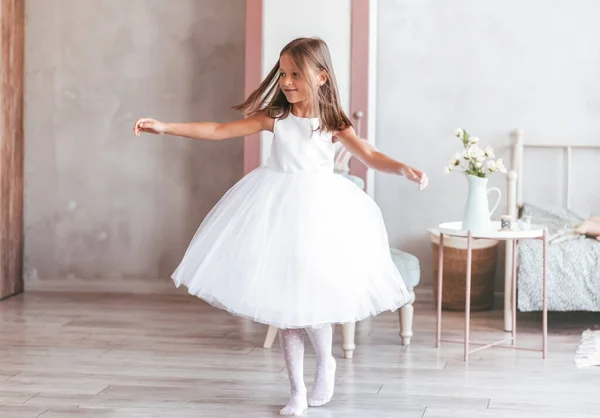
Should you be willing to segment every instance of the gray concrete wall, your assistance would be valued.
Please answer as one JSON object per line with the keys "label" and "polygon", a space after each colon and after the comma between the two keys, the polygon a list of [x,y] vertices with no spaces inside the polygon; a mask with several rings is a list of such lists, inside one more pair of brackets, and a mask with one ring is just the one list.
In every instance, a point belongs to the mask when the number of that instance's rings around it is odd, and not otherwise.
{"label": "gray concrete wall", "polygon": [[228,120],[241,117],[229,107],[243,99],[245,2],[237,0],[27,0],[26,39],[25,179],[26,183],[25,244],[26,284],[46,280],[165,280],[175,268],[200,222],[225,191],[242,176],[243,146],[241,139],[210,143],[170,137],[132,136],[132,126],[135,118],[147,116],[169,121]]}
{"label": "gray concrete wall", "polygon": [[[379,2],[378,33],[377,145],[382,151],[426,171],[430,178],[430,187],[422,193],[401,178],[376,174],[376,200],[381,206],[393,246],[413,252],[422,260],[423,283],[431,283],[431,250],[426,229],[445,221],[460,220],[467,195],[467,184],[463,176],[455,173],[445,178],[442,168],[461,145],[454,135],[455,128],[462,127],[479,136],[483,145],[490,145],[510,164],[511,130],[523,128],[527,140],[541,142],[600,143],[600,27],[595,19],[600,13],[600,3],[591,0],[527,1],[510,0],[485,2],[468,0],[434,1],[385,0]],[[525,154],[524,199],[530,203],[562,206],[564,157],[561,152],[550,150],[528,150]],[[573,208],[583,215],[600,214],[600,152],[577,150],[573,152]],[[495,175],[490,178],[490,186],[506,187],[505,176]],[[506,212],[504,199],[496,215]]]}

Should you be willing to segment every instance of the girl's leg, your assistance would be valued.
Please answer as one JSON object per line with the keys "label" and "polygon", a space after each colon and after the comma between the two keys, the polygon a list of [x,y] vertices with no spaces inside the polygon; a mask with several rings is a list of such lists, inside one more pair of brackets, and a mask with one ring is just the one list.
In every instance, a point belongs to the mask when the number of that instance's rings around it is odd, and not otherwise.
{"label": "girl's leg", "polygon": [[314,387],[311,395],[308,400],[308,404],[315,407],[324,405],[330,401],[334,392],[336,362],[332,354],[332,326],[330,325],[318,329],[306,328],[307,332],[316,352],[317,364]]}
{"label": "girl's leg", "polygon": [[304,338],[302,329],[286,329],[284,330],[279,330],[279,339],[290,381],[291,391],[290,399],[288,403],[280,412],[281,415],[295,416],[302,415],[308,406],[306,388],[304,382],[304,369],[303,365],[304,357]]}

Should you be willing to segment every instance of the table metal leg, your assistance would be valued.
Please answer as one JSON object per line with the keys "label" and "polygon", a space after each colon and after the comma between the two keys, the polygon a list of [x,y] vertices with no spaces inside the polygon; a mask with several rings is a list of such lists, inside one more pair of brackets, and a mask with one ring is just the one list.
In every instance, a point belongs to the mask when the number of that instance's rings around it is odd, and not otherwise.
{"label": "table metal leg", "polygon": [[513,347],[516,343],[516,333],[517,301],[517,265],[518,257],[517,253],[518,247],[518,240],[514,239],[516,240],[512,240],[512,256],[513,254],[512,266],[511,295],[512,325],[511,329],[512,341]]}
{"label": "table metal leg", "polygon": [[547,306],[547,257],[548,243],[547,230],[545,228],[543,238],[543,358],[545,359],[547,356],[547,335],[548,329]]}
{"label": "table metal leg", "polygon": [[[504,277],[504,305],[503,309],[504,323],[504,332],[512,332],[512,313],[510,308],[511,306],[512,282],[510,274],[505,274]],[[512,270],[512,262],[513,258],[512,254],[513,248],[513,244],[511,240],[507,240],[505,245],[506,255],[505,264],[505,268],[506,272],[510,273]]]}
{"label": "table metal leg", "polygon": [[436,335],[436,348],[440,347],[441,333],[441,326],[442,304],[442,294],[443,272],[443,264],[444,234],[440,232],[439,243],[438,272],[438,278],[437,301],[437,312]]}
{"label": "table metal leg", "polygon": [[467,261],[466,276],[465,309],[465,329],[464,352],[464,360],[468,361],[469,344],[470,334],[470,313],[471,281],[472,248],[472,234],[469,230],[467,240]]}
{"label": "table metal leg", "polygon": [[[472,255],[474,238],[471,231],[467,231],[467,260],[465,284],[465,309],[464,340],[442,340],[441,336],[443,281],[443,270],[444,234],[440,233],[439,242],[437,308],[436,347],[440,346],[442,341],[464,344],[464,361],[468,362],[470,354],[491,347],[513,348],[521,350],[542,351],[544,360],[547,358],[548,332],[548,246],[548,232],[546,228],[541,236],[535,238],[543,241],[543,275],[542,279],[543,289],[542,313],[543,317],[542,350],[538,348],[518,347],[516,343],[517,297],[518,275],[518,250],[520,239],[513,236],[506,237],[507,243],[507,264],[511,266],[507,271],[505,286],[508,290],[504,308],[505,316],[505,331],[509,326],[512,337],[488,344],[470,340],[471,291],[472,281]],[[470,350],[471,345],[480,347]],[[504,345],[510,340],[510,345]]]}

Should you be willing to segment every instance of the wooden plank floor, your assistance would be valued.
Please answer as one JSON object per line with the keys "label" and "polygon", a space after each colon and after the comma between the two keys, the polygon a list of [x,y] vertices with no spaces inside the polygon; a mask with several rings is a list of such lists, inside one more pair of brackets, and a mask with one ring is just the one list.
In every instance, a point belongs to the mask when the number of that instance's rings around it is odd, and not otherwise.
{"label": "wooden plank floor", "polygon": [[[30,292],[0,302],[0,417],[43,418],[97,417],[126,418],[268,417],[277,415],[279,408],[287,402],[288,383],[278,344],[271,350],[260,349],[266,328],[219,311],[186,294],[153,295],[47,292]],[[598,327],[600,316],[596,314],[551,314],[550,321],[549,360],[543,361],[539,353],[496,348],[474,354],[469,365],[462,362],[462,345],[446,344],[439,350],[434,348],[435,313],[427,292],[416,305],[415,334],[412,345],[406,349],[399,344],[397,315],[388,312],[357,326],[357,349],[353,360],[341,359],[339,328],[335,336],[335,354],[338,359],[336,395],[328,406],[309,409],[308,415],[316,417],[407,417],[411,418],[458,417],[600,417],[600,368],[575,368],[573,357],[583,329]],[[502,313],[497,311],[473,314],[474,338],[495,340],[502,322]],[[539,314],[520,315],[519,342],[534,347],[541,343],[538,331],[541,324]],[[445,313],[446,336],[461,337],[463,315],[459,313]],[[306,380],[310,391],[314,369],[314,354],[307,341]]]}

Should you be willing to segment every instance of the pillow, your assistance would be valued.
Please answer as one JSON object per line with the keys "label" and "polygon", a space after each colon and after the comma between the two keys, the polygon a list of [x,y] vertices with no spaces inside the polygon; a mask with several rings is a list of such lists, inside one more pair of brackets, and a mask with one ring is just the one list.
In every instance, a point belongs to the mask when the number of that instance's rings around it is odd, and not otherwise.
{"label": "pillow", "polygon": [[539,206],[528,203],[524,203],[521,209],[521,216],[526,215],[531,215],[532,223],[547,226],[549,234],[555,234],[565,229],[573,229],[575,228],[584,222],[584,218],[573,212],[567,209],[550,206]]}

